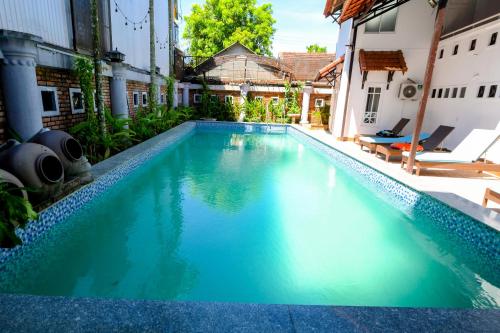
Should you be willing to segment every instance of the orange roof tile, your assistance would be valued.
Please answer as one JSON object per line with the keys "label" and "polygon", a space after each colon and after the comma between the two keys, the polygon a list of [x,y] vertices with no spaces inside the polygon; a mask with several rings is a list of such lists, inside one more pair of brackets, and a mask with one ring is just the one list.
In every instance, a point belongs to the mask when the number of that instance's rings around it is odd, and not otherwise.
{"label": "orange roof tile", "polygon": [[283,52],[279,54],[279,59],[280,63],[289,67],[293,73],[295,80],[304,81],[312,81],[320,69],[332,62],[335,58],[335,54],[331,53],[317,53],[295,52]]}
{"label": "orange roof tile", "polygon": [[342,13],[339,19],[339,24],[362,13],[366,12],[371,9],[377,0],[346,0],[343,4]]}
{"label": "orange roof tile", "polygon": [[342,8],[342,6],[346,0],[327,0],[325,6],[323,15],[326,17],[333,14],[334,13]]}
{"label": "orange roof tile", "polygon": [[359,52],[359,62],[361,71],[401,71],[404,73],[408,70],[403,54],[402,50],[392,51],[366,51],[362,49]]}
{"label": "orange roof tile", "polygon": [[315,81],[321,80],[323,78],[335,68],[344,62],[344,55],[341,56],[331,63],[320,69],[316,76]]}

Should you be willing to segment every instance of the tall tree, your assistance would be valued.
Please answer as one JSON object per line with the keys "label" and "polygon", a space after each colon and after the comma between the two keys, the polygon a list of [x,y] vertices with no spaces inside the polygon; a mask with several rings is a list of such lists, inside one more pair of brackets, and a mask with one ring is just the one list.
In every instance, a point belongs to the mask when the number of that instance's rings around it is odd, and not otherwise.
{"label": "tall tree", "polygon": [[97,105],[97,110],[101,135],[104,135],[106,132],[106,125],[104,111],[104,106],[102,90],[102,81],[101,76],[102,76],[100,35],[100,31],[98,9],[97,0],[91,0],[92,29],[93,49],[94,73],[95,87],[96,91]]}
{"label": "tall tree", "polygon": [[211,56],[236,42],[240,42],[258,54],[263,55],[271,55],[272,39],[275,32],[274,25],[276,21],[272,15],[272,5],[267,3],[257,7],[256,0],[206,0],[203,5],[193,5],[191,15],[185,17],[186,26],[183,37],[190,42],[189,51],[191,55],[206,57]]}
{"label": "tall tree", "polygon": [[150,39],[150,78],[151,82],[149,86],[149,100],[150,110],[152,110],[156,107],[157,101],[157,93],[156,78],[155,80],[156,74],[156,68],[155,33],[154,8],[154,0],[149,0],[149,7]]}
{"label": "tall tree", "polygon": [[306,47],[308,53],[326,53],[327,51],[327,47],[322,47],[317,44],[313,44]]}

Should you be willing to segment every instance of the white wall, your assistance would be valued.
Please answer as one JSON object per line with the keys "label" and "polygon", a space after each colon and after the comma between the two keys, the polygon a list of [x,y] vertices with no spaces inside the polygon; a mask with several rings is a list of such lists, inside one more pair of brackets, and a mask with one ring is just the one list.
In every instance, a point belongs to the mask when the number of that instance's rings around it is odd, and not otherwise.
{"label": "white wall", "polygon": [[[135,30],[132,24],[125,25],[125,20],[120,13],[115,12],[115,6],[111,1],[112,44],[113,49],[118,48],[119,51],[125,54],[125,62],[137,68],[149,71],[149,18],[147,23],[142,23],[142,29],[137,25]],[[156,44],[156,65],[160,67],[160,71],[164,76],[169,74],[168,26],[168,0],[155,0],[155,29],[156,35],[160,43],[165,46],[162,50],[159,43]],[[130,20],[135,21],[140,21],[148,11],[149,0],[115,0]]]}
{"label": "white wall", "polygon": [[[452,91],[454,87],[466,87],[466,94],[464,98],[429,98],[424,125],[424,130],[430,130],[440,124],[453,126],[456,128],[445,141],[445,146],[452,149],[474,128],[495,129],[500,129],[500,36],[495,46],[488,46],[491,34],[496,31],[500,35],[500,22],[496,21],[465,32],[441,41],[438,50],[444,49],[444,55],[442,59],[437,58],[431,88],[436,90],[443,89],[443,97],[446,87]],[[486,156],[500,162],[500,143]],[[494,97],[487,98],[491,85],[497,85],[497,91]],[[480,85],[485,85],[485,97],[477,98],[478,89]],[[470,41],[477,38],[475,50],[469,51]],[[459,45],[458,54],[452,55],[454,45]]]}
{"label": "white wall", "polygon": [[68,48],[72,48],[72,30],[70,4],[70,0],[0,0],[0,29],[10,30],[28,33],[42,37],[45,42]]}
{"label": "white wall", "polygon": [[[351,84],[345,136],[352,137],[357,133],[372,134],[384,129],[391,129],[401,117],[410,118],[411,122],[406,126],[403,132],[405,134],[411,133],[418,108],[418,101],[403,101],[398,99],[400,84],[409,79],[419,82],[423,81],[426,63],[428,55],[435,17],[435,12],[426,1],[411,1],[398,7],[398,11],[395,32],[387,33],[365,33],[364,25],[358,26],[358,31]],[[400,72],[395,72],[393,79],[388,90],[386,88],[388,72],[369,72],[364,89],[361,88],[362,82],[362,76],[359,67],[359,49],[370,51],[389,51],[402,50],[409,71],[404,74]],[[366,104],[367,92],[369,86],[381,87],[382,91],[376,124],[362,124],[363,116]]]}

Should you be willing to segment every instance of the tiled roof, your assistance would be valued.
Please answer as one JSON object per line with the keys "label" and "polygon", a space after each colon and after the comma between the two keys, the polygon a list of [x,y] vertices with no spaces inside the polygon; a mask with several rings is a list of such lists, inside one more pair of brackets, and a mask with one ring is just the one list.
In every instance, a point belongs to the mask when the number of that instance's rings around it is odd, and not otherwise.
{"label": "tiled roof", "polygon": [[408,70],[403,54],[402,50],[392,51],[366,51],[362,49],[359,52],[359,62],[361,71],[402,71],[403,73]]}
{"label": "tiled roof", "polygon": [[319,70],[316,76],[315,81],[321,80],[322,79],[336,68],[336,67],[344,62],[344,55],[341,56],[334,61],[324,67]]}
{"label": "tiled roof", "polygon": [[369,10],[374,5],[377,0],[346,0],[343,5],[342,13],[339,19],[340,24],[341,23],[360,14]]}
{"label": "tiled roof", "polygon": [[325,6],[323,15],[326,17],[334,13],[338,10],[342,8],[342,6],[346,0],[327,0]]}
{"label": "tiled roof", "polygon": [[313,81],[315,78],[319,70],[330,63],[335,60],[335,54],[331,53],[319,53],[285,52],[279,53],[279,61],[283,64],[291,68],[294,75],[294,80],[305,81]]}

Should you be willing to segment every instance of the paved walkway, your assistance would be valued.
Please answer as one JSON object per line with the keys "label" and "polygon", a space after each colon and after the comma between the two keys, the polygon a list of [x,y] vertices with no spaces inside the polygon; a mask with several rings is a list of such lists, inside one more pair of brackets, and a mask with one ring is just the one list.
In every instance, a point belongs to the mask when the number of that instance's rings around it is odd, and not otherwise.
{"label": "paved walkway", "polygon": [[[382,158],[378,158],[374,155],[360,149],[360,146],[352,142],[342,142],[337,140],[330,134],[322,130],[311,130],[298,125],[293,125],[294,127],[327,144],[351,156],[377,170],[419,191],[427,193],[455,208],[483,222],[500,231],[500,214],[492,209],[485,209],[481,206],[486,187],[489,187],[500,191],[500,178],[484,173],[440,170],[422,170],[421,176],[411,175],[404,170],[400,168],[400,162],[394,162],[388,163]],[[488,207],[499,208],[499,206],[492,203]]]}

